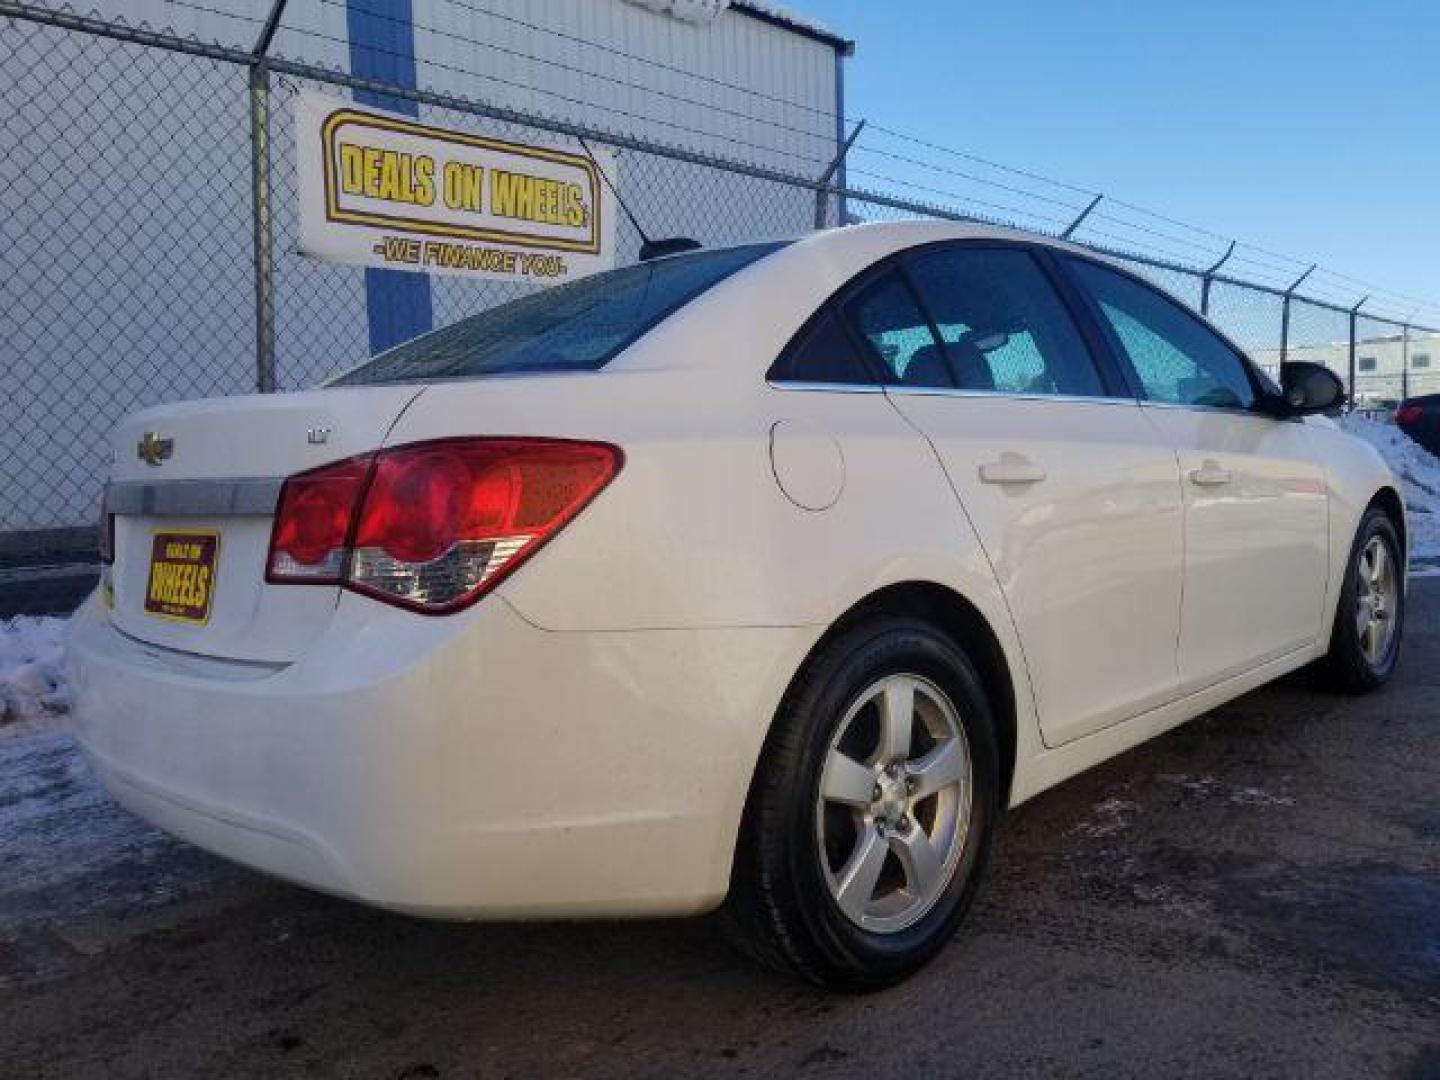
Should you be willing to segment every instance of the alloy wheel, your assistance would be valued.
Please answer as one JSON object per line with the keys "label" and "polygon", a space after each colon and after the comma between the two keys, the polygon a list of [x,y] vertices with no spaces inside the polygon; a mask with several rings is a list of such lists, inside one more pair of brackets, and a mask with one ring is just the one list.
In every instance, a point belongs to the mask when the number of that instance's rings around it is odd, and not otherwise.
{"label": "alloy wheel", "polygon": [[1356,604],[1355,617],[1357,637],[1362,652],[1370,665],[1378,667],[1386,660],[1395,637],[1399,600],[1399,580],[1396,563],[1383,537],[1377,535],[1371,537],[1361,553],[1357,570]]}
{"label": "alloy wheel", "polygon": [[906,673],[882,678],[862,692],[848,708],[832,740],[823,765],[816,802],[816,828],[820,859],[831,895],[842,913],[857,926],[874,933],[895,933],[914,925],[937,903],[954,876],[969,829],[974,771],[963,725],[950,698],[931,681]]}

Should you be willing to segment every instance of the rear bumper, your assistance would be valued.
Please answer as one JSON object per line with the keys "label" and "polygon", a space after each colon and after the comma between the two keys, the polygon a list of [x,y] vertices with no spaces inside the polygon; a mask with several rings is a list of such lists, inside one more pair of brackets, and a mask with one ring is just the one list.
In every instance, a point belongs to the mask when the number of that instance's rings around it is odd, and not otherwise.
{"label": "rear bumper", "polygon": [[77,737],[99,776],[121,803],[159,826],[222,856],[315,888],[407,912],[447,917],[527,917],[695,912],[718,905],[726,890],[735,835],[753,766],[776,702],[818,629],[555,633],[533,627],[497,596],[451,619],[426,619],[346,595],[325,632],[299,663],[265,667],[206,659],[142,644],[116,630],[93,599],[72,618],[70,649]]}

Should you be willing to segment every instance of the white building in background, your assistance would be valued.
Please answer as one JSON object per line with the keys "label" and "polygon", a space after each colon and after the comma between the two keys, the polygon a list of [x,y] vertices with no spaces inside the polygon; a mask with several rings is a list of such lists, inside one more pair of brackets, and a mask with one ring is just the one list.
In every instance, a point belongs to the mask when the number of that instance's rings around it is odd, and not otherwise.
{"label": "white building in background", "polygon": [[[7,21],[0,57],[0,162],[4,162],[6,243],[0,246],[0,371],[23,372],[0,400],[0,561],[60,557],[92,544],[106,432],[123,413],[163,401],[252,391],[256,384],[249,94],[247,67],[18,20]],[[835,156],[844,133],[843,62],[853,43],[797,13],[753,0],[291,0],[269,52],[287,59],[549,118],[802,177],[820,178]],[[505,297],[486,283],[319,263],[295,252],[297,191],[291,109],[296,80],[273,77],[271,124],[277,383],[282,390],[306,386],[403,336],[450,322]],[[622,149],[616,185],[652,237],[688,235],[710,245],[803,230],[815,224],[813,192]],[[272,0],[86,0],[80,7],[95,17],[246,51],[253,48]],[[305,88],[412,112],[424,122],[517,141],[565,142],[562,136],[409,101],[354,94],[343,85],[305,81]],[[621,262],[633,260],[639,239],[622,221],[618,246]]]}
{"label": "white building in background", "polygon": [[[1412,334],[1407,341],[1400,333],[1357,340],[1355,347],[1357,405],[1364,407],[1381,407],[1391,405],[1408,396],[1440,392],[1440,334]],[[1334,343],[1289,346],[1286,359],[1324,364],[1343,378],[1349,378],[1350,346],[1348,340]],[[1254,351],[1255,360],[1272,373],[1279,368],[1280,358],[1279,349]]]}

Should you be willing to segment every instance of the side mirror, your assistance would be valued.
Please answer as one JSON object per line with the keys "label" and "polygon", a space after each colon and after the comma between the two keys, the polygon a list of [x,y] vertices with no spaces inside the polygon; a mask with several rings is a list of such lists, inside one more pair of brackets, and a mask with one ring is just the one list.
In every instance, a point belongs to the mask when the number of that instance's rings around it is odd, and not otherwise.
{"label": "side mirror", "polygon": [[1292,416],[1331,412],[1340,409],[1345,399],[1345,387],[1340,378],[1328,368],[1319,364],[1299,361],[1281,364],[1280,377],[1285,413]]}

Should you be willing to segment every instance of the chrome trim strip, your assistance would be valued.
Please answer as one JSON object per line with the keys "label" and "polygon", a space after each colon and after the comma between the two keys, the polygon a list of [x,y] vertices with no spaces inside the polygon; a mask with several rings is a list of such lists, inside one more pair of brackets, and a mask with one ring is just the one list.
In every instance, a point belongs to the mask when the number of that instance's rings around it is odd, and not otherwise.
{"label": "chrome trim strip", "polygon": [[1138,403],[1135,398],[990,391],[941,387],[789,381],[783,382],[767,380],[767,385],[776,390],[857,393],[882,393],[910,396],[934,396],[1084,403],[1115,405],[1134,405]]}
{"label": "chrome trim strip", "polygon": [[114,482],[106,485],[105,505],[109,513],[126,516],[183,517],[272,516],[277,506],[283,478],[259,478],[171,480],[154,482],[136,481]]}
{"label": "chrome trim strip", "polygon": [[767,379],[766,383],[770,388],[783,391],[804,391],[850,393],[883,393],[885,388],[876,384],[858,383],[841,383],[786,381],[776,381]]}
{"label": "chrome trim strip", "polygon": [[906,396],[934,396],[1015,400],[1050,402],[1081,403],[1111,405],[1138,405],[1137,399],[1130,397],[1115,397],[997,391],[935,387],[885,386],[884,390],[888,393]]}
{"label": "chrome trim strip", "polygon": [[777,382],[766,380],[773,389],[865,393],[881,392],[899,396],[931,396],[1113,405],[1126,405],[1160,409],[1229,414],[1271,420],[1278,419],[1256,409],[1211,406],[1125,397],[1014,392],[938,387],[868,384],[838,384],[814,382]]}

